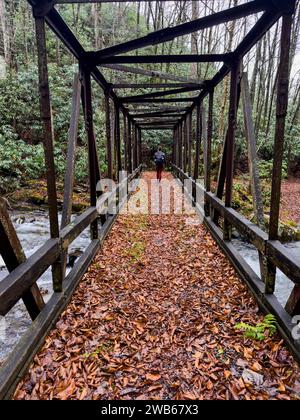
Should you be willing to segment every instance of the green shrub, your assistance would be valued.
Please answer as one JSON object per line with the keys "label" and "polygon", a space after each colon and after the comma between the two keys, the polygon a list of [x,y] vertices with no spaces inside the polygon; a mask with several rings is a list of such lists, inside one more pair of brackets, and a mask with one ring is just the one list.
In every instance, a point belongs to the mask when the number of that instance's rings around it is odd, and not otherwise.
{"label": "green shrub", "polygon": [[[260,160],[258,164],[259,172],[261,180],[262,179],[270,180],[272,178],[273,164],[273,160],[269,160],[265,161],[266,160]],[[283,162],[282,171],[282,176],[283,178],[287,178],[287,170],[288,172],[287,163],[285,162]]]}

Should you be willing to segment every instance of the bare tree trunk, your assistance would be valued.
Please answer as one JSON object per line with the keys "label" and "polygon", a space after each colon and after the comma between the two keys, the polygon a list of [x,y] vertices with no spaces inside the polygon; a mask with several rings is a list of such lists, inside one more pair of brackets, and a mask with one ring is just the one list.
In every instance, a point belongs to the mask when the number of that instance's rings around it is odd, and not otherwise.
{"label": "bare tree trunk", "polygon": [[94,37],[95,41],[94,44],[96,50],[98,50],[102,49],[102,39],[101,20],[101,3],[93,4],[92,5],[92,13],[93,19],[94,33]]}
{"label": "bare tree trunk", "polygon": [[25,4],[22,4],[22,8],[21,10],[23,26],[22,35],[24,51],[25,60],[25,64],[28,68],[29,62],[29,51],[27,38],[27,34],[29,30],[28,27],[27,11],[28,9],[27,4],[23,3]]}
{"label": "bare tree trunk", "polygon": [[[198,52],[198,32],[195,32],[191,34],[191,54],[195,54],[195,56]],[[199,16],[199,2],[197,1],[192,1],[192,20],[196,20]],[[191,78],[195,78],[196,80],[198,73],[198,67],[197,63],[192,63],[190,69],[190,74]]]}
{"label": "bare tree trunk", "polygon": [[[56,37],[56,63],[59,67],[61,64],[61,54],[60,41],[58,37]],[[60,11],[60,6],[61,5],[57,4],[56,8],[59,13]]]}
{"label": "bare tree trunk", "polygon": [[261,51],[262,41],[260,40],[257,45],[256,48],[256,55],[255,59],[253,72],[252,76],[250,92],[252,105],[254,103],[256,92],[256,86],[258,73],[259,69],[259,65],[261,58]]}
{"label": "bare tree trunk", "polygon": [[251,190],[253,198],[253,202],[255,214],[258,226],[262,229],[265,229],[263,204],[258,167],[257,157],[256,142],[256,138],[254,132],[254,128],[252,112],[252,107],[247,73],[243,73],[241,85],[242,98],[243,102],[243,106],[245,129],[248,145],[248,159],[250,176],[251,186]]}
{"label": "bare tree trunk", "polygon": [[11,43],[10,34],[11,32],[9,28],[8,13],[6,9],[5,0],[0,0],[0,19],[2,31],[3,41],[4,51],[4,55],[5,61],[8,67],[11,67],[11,59],[12,61],[11,52]]}
{"label": "bare tree trunk", "polygon": [[266,36],[267,37],[268,45],[268,67],[266,77],[267,84],[266,89],[266,93],[264,103],[264,109],[263,118],[262,129],[265,130],[267,122],[269,102],[271,97],[271,90],[274,67],[276,50],[276,43],[279,25],[278,26],[278,22],[275,31],[275,36],[273,37],[273,41],[271,44],[270,33],[269,31]]}
{"label": "bare tree trunk", "polygon": [[151,2],[149,1],[150,2],[146,3],[145,7],[147,7],[147,9],[145,9],[146,21],[146,25],[148,33],[150,30],[150,22],[151,14],[151,10],[150,6]]}

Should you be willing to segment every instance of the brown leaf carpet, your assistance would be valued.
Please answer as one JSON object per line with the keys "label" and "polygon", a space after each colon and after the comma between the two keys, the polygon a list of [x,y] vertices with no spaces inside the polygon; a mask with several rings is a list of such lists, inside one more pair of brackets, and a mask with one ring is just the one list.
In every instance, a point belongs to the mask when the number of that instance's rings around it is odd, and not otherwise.
{"label": "brown leaf carpet", "polygon": [[[234,329],[235,324],[241,321],[255,324],[263,319],[251,295],[204,227],[190,221],[196,216],[176,215],[124,215],[119,217],[104,245],[74,295],[71,302],[48,337],[44,346],[35,358],[28,373],[17,389],[14,399],[227,399],[298,399],[300,394],[300,370],[278,335],[260,342],[244,338],[243,333]],[[156,175],[149,172],[142,175],[147,182]],[[250,372],[254,379],[245,379],[245,372]],[[170,179],[171,174],[164,175]]]}

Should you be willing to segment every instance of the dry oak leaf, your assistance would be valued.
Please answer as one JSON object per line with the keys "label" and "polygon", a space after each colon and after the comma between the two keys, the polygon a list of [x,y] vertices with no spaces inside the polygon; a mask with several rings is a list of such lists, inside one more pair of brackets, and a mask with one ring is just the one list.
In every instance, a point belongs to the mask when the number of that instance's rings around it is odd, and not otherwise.
{"label": "dry oak leaf", "polygon": [[232,374],[230,371],[226,370],[225,369],[224,374],[225,378],[228,379]]}
{"label": "dry oak leaf", "polygon": [[73,380],[72,379],[71,383],[62,390],[57,394],[57,398],[61,400],[67,400],[73,393],[75,389],[75,381]]}
{"label": "dry oak leaf", "polygon": [[159,374],[146,374],[146,379],[152,381],[157,381],[161,379],[161,375]]}

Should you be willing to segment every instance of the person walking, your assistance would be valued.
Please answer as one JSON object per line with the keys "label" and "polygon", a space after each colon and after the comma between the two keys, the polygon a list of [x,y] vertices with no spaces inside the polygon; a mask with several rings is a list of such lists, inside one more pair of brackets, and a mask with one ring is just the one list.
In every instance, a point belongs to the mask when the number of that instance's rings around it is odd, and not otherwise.
{"label": "person walking", "polygon": [[166,162],[166,158],[164,153],[162,152],[162,148],[160,147],[158,147],[158,149],[154,156],[154,161],[156,165],[157,177],[157,179],[160,183],[162,178],[162,173]]}

